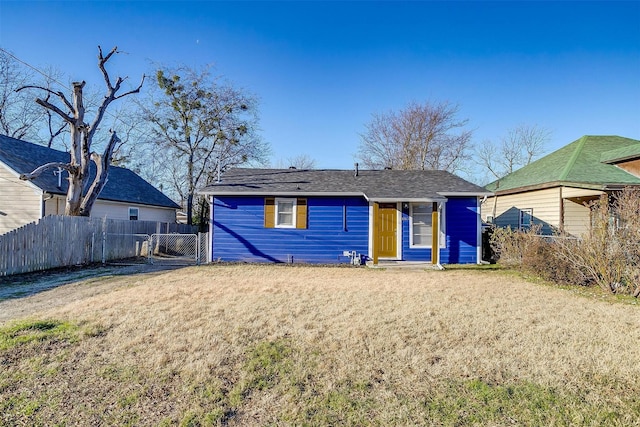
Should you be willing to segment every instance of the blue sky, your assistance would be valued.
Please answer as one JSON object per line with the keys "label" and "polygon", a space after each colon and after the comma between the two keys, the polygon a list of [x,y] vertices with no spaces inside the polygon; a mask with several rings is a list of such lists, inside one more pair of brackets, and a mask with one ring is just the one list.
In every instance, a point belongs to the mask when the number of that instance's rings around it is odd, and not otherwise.
{"label": "blue sky", "polygon": [[549,152],[588,134],[613,134],[640,139],[640,1],[631,2],[291,2],[49,1],[22,1],[0,0],[0,46],[36,67],[55,66],[71,80],[83,79],[99,88],[101,81],[95,62],[98,43],[106,50],[116,45],[126,52],[111,63],[112,74],[129,75],[133,86],[154,63],[196,66],[213,63],[218,73],[259,97],[262,135],[272,146],[273,162],[302,154],[312,157],[320,168],[352,168],[363,128],[373,113],[400,109],[411,101],[448,101],[460,105],[460,118],[468,118],[476,144],[497,139],[518,124],[536,124],[553,131]]}

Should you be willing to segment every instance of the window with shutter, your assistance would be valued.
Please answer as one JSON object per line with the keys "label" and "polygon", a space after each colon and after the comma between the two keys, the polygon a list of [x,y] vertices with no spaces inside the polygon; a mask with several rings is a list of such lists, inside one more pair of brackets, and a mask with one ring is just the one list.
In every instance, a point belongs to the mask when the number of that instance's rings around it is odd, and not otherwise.
{"label": "window with shutter", "polygon": [[288,228],[307,229],[307,198],[279,198],[269,197],[265,198],[264,209],[264,224],[265,228]]}

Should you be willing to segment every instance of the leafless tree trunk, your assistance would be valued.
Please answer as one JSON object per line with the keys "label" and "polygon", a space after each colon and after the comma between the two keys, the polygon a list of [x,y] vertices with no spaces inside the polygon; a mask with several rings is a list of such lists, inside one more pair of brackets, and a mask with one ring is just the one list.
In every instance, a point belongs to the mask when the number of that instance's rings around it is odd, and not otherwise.
{"label": "leafless tree trunk", "polygon": [[[60,167],[69,173],[69,183],[65,211],[65,215],[78,216],[89,216],[94,203],[105,184],[108,173],[108,168],[115,145],[120,141],[114,131],[102,154],[92,152],[91,147],[95,133],[99,126],[110,103],[125,96],[139,92],[144,81],[144,77],[137,88],[119,95],[117,94],[120,89],[124,79],[119,76],[113,85],[105,66],[108,61],[118,50],[115,46],[105,57],[99,45],[98,65],[106,84],[107,92],[101,103],[91,124],[85,123],[85,108],[83,102],[83,90],[85,82],[74,82],[71,101],[61,92],[55,92],[45,87],[25,86],[18,90],[33,87],[47,92],[47,97],[35,99],[37,103],[46,109],[58,115],[69,125],[71,137],[70,160],[69,164],[50,163],[40,166],[31,173],[22,175],[21,179],[33,179],[48,169]],[[89,163],[93,160],[96,165],[97,172],[93,182],[86,194],[82,193],[89,178]],[[61,108],[49,101],[50,95],[58,97],[65,107]]]}

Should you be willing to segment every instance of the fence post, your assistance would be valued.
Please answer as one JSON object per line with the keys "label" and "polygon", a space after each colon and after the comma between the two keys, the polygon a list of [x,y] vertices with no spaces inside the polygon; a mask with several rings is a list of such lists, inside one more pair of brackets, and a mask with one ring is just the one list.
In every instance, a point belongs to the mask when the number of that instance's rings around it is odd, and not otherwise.
{"label": "fence post", "polygon": [[200,265],[200,261],[201,245],[201,234],[203,233],[198,232],[197,236],[196,249],[196,265]]}
{"label": "fence post", "polygon": [[154,234],[152,234],[148,236],[147,253],[147,263],[149,264],[153,264],[152,252],[153,238]]}

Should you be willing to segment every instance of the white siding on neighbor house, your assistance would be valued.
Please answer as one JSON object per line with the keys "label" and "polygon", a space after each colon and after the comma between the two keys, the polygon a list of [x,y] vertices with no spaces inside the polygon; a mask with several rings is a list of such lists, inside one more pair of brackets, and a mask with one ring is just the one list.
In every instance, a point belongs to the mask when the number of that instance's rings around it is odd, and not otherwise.
{"label": "white siding on neighbor house", "polygon": [[42,209],[42,191],[29,182],[20,180],[17,174],[11,170],[4,164],[0,162],[0,234],[3,234],[16,228],[37,220],[41,217]]}
{"label": "white siding on neighbor house", "polygon": [[598,190],[587,189],[581,188],[563,187],[562,194],[563,198],[567,198],[590,197],[598,197],[605,192]]}
{"label": "white siding on neighbor house", "polygon": [[564,209],[564,221],[565,231],[570,234],[576,236],[582,235],[588,231],[591,219],[590,208],[585,204],[595,200],[605,193],[604,191],[580,188],[563,187]]}
{"label": "white siding on neighbor house", "polygon": [[500,227],[505,227],[509,226],[513,229],[517,229],[519,225],[520,211],[524,209],[532,209],[533,223],[542,225],[543,229],[541,231],[548,234],[552,232],[553,227],[558,228],[560,224],[560,188],[555,188],[531,191],[523,193],[497,196],[496,210],[494,215],[494,197],[488,197],[482,205],[482,217],[485,221],[489,215],[494,217],[493,222]]}
{"label": "white siding on neighbor house", "polygon": [[570,200],[564,200],[564,223],[565,231],[570,234],[576,236],[580,236],[588,231],[590,223],[590,209],[582,204],[576,203]]}
{"label": "white siding on neighbor house", "polygon": [[66,203],[66,197],[64,196],[56,195],[50,198],[45,201],[45,207],[44,216],[53,215],[64,215]]}
{"label": "white siding on neighbor house", "polygon": [[165,222],[176,223],[176,209],[164,208],[145,205],[106,201],[98,199],[95,203],[92,210],[91,217],[96,217],[101,218],[105,217],[112,219],[116,219],[129,220],[129,207],[138,208],[138,220],[147,221]]}

